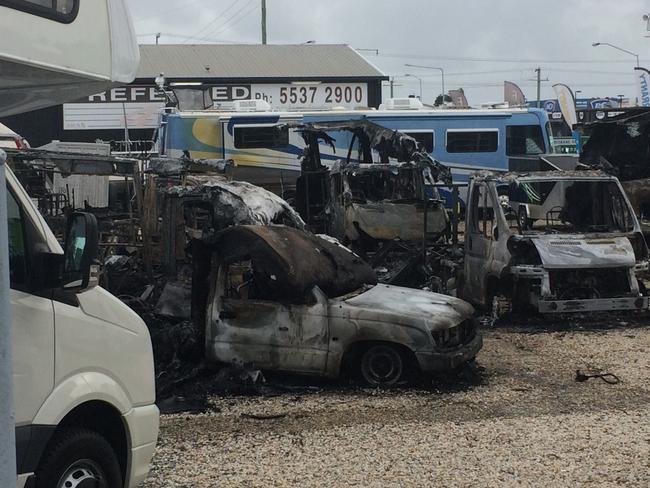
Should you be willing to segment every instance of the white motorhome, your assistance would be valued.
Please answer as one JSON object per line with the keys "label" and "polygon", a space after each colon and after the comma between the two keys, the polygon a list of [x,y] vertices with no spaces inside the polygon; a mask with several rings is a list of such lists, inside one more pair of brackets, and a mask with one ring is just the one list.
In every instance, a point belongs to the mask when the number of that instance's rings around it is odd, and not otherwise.
{"label": "white motorhome", "polygon": [[[0,392],[0,407],[5,413],[15,408],[17,487],[60,487],[99,486],[110,488],[138,486],[146,477],[157,439],[159,414],[156,406],[152,346],[145,323],[120,301],[96,285],[97,222],[91,215],[79,213],[69,217],[64,251],[11,171],[4,165],[4,153],[0,149],[0,198],[7,200],[10,297],[13,328],[0,324],[1,333],[13,332],[13,405],[9,388]],[[0,46],[0,115],[9,115],[60,103],[132,81],[139,59],[136,40],[125,0],[0,0],[0,30],[5,41]],[[14,471],[0,448],[0,487],[15,485]],[[11,385],[8,379],[0,387]]]}

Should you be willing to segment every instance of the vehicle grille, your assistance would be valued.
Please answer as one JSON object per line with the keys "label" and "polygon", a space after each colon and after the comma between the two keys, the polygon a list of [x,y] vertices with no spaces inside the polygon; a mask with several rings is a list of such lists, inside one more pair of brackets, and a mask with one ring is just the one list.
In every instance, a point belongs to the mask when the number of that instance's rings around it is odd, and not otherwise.
{"label": "vehicle grille", "polygon": [[631,292],[627,268],[601,268],[599,269],[565,269],[549,270],[551,292],[557,299],[564,300],[610,298],[625,296]]}
{"label": "vehicle grille", "polygon": [[471,342],[475,337],[477,330],[477,322],[473,319],[468,319],[456,326],[448,329],[432,331],[432,336],[436,345],[440,349],[453,349]]}

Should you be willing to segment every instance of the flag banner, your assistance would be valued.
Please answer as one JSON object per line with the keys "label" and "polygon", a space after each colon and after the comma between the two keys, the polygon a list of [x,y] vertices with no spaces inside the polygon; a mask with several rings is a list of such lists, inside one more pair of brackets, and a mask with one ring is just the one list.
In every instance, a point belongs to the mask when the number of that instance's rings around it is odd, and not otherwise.
{"label": "flag banner", "polygon": [[635,75],[637,90],[638,101],[637,102],[639,106],[646,107],[650,107],[650,71],[644,68],[636,67],[635,70]]}
{"label": "flag banner", "polygon": [[448,93],[452,100],[453,105],[458,108],[470,108],[463,90],[464,89],[460,88],[456,90],[450,90]]}
{"label": "flag banner", "polygon": [[519,106],[523,106],[527,103],[524,95],[522,91],[518,85],[512,82],[508,81],[504,81],[504,101],[508,103],[511,106],[515,107]]}
{"label": "flag banner", "polygon": [[564,84],[556,84],[553,85],[560,107],[561,112],[567,125],[572,129],[577,123],[577,116],[575,106],[575,98],[570,88]]}

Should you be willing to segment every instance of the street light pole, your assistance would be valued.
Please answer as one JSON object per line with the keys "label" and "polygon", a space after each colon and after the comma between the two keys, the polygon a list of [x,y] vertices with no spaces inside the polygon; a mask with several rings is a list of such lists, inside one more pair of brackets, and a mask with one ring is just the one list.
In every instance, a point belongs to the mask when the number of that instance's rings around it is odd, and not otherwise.
{"label": "street light pole", "polygon": [[640,66],[639,59],[639,55],[636,53],[627,50],[609,43],[594,42],[592,45],[593,47],[604,46],[608,46],[622,52],[626,53],[630,55],[635,56],[636,60],[636,66],[638,67]]}
{"label": "street light pole", "polygon": [[8,236],[7,197],[5,173],[6,155],[0,148],[0,226],[4,226],[0,232],[0,486],[4,487],[15,486],[16,482],[15,424],[13,391],[12,324],[10,302],[10,286]]}
{"label": "street light pole", "polygon": [[445,98],[445,86],[444,69],[440,67],[428,66],[423,65],[405,64],[404,66],[424,69],[428,69],[439,70],[441,73],[442,95],[442,100],[444,106]]}
{"label": "street light pole", "polygon": [[407,73],[407,74],[403,75],[406,77],[411,77],[416,78],[419,82],[419,88],[420,96],[420,100],[424,100],[423,99],[422,78],[419,77],[415,75]]}

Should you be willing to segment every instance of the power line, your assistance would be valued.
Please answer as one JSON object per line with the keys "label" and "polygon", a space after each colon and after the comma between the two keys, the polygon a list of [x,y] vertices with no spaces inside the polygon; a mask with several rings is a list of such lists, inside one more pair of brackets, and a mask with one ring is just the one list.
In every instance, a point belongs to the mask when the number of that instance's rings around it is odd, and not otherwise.
{"label": "power line", "polygon": [[219,20],[219,19],[224,17],[228,11],[232,9],[238,2],[240,0],[234,0],[226,9],[222,10],[214,17],[203,27],[201,28],[192,35],[192,37],[197,37],[205,33],[215,25],[213,24]]}
{"label": "power line", "polygon": [[[248,0],[248,2],[244,5],[232,15],[225,20],[219,25],[208,31],[207,36],[213,36],[217,35],[228,28],[228,24],[246,9],[253,4],[254,0]],[[246,13],[245,12],[244,17],[248,15],[250,11]],[[257,8],[254,4],[252,8]]]}
{"label": "power line", "polygon": [[598,64],[621,63],[629,64],[629,61],[623,60],[591,60],[579,59],[569,60],[535,59],[501,58],[460,57],[439,56],[429,55],[421,55],[405,53],[388,53],[380,52],[378,56],[381,57],[391,58],[414,59],[437,60],[455,61],[478,62],[513,63],[533,64]]}
{"label": "power line", "polygon": [[188,40],[199,40],[212,42],[216,43],[233,44],[255,44],[257,43],[243,42],[236,40],[231,40],[211,38],[201,38],[175,33],[159,32],[155,33],[137,34],[137,37],[145,37],[154,36],[157,34],[167,37]]}
{"label": "power line", "polygon": [[[161,17],[170,13],[185,9],[191,5],[205,1],[206,0],[189,0],[182,2],[182,4],[160,12],[154,12],[155,17]],[[135,19],[135,22],[146,21],[150,19],[150,17],[140,19]]]}
{"label": "power line", "polygon": [[214,34],[214,35],[218,35],[228,30],[228,29],[233,27],[240,22],[246,18],[252,13],[256,12],[257,10],[257,5],[253,4],[251,8],[246,12],[238,18],[230,23],[229,25],[226,25],[221,29],[215,33]]}

